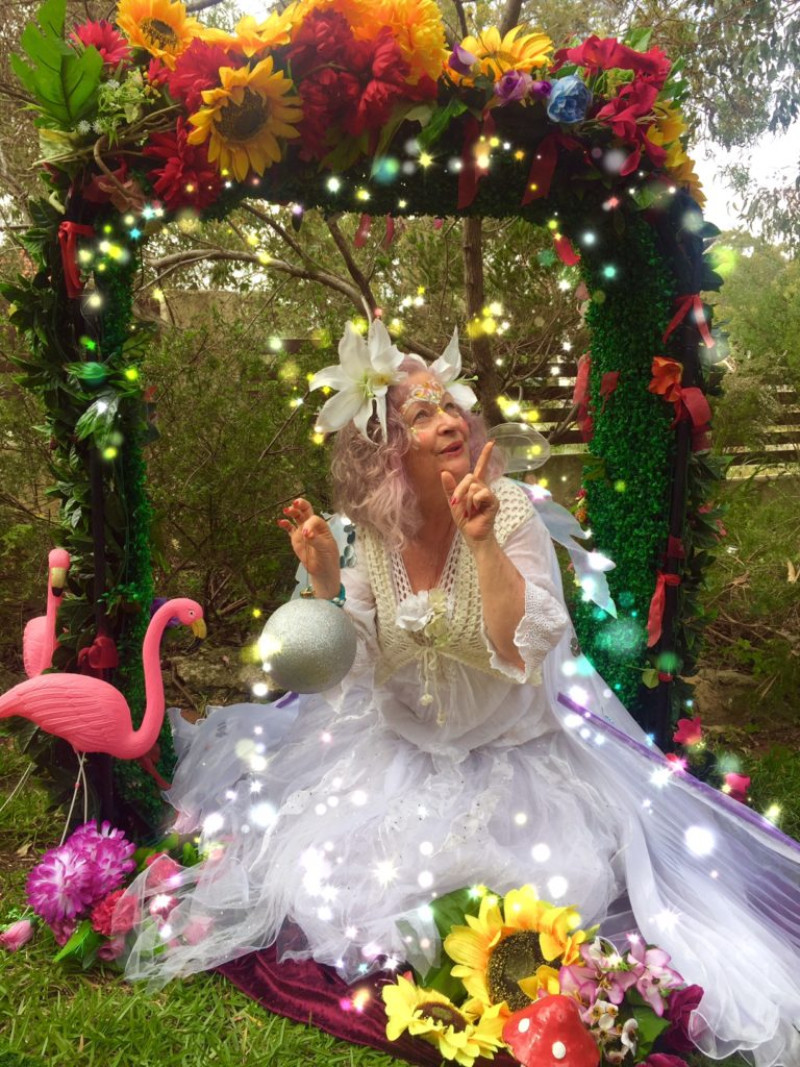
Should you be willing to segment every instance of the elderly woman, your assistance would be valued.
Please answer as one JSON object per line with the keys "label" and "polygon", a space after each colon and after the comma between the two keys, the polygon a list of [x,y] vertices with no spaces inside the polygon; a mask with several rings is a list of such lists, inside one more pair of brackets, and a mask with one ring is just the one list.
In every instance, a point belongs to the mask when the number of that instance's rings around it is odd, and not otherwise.
{"label": "elderly woman", "polygon": [[[295,500],[280,523],[309,574],[314,596],[342,603],[360,637],[355,667],[335,690],[269,706],[245,705],[217,709],[190,731],[171,792],[181,830],[201,828],[210,858],[173,880],[168,925],[145,924],[128,962],[129,975],[159,980],[216,965],[277,940],[282,956],[329,963],[348,979],[406,959],[423,968],[436,958],[439,945],[426,903],[456,888],[484,882],[500,892],[531,883],[543,899],[578,907],[585,925],[597,923],[608,937],[634,931],[669,951],[675,968],[706,991],[692,1024],[693,1037],[712,1057],[750,1049],[759,1067],[800,1064],[800,981],[796,967],[800,942],[800,862],[793,844],[717,793],[664,771],[664,763],[597,674],[580,678],[588,715],[569,715],[558,699],[562,665],[575,655],[549,536],[524,489],[502,477],[481,421],[468,411],[476,398],[462,381],[456,339],[432,367],[398,352],[378,322],[366,341],[349,328],[340,347],[341,366],[321,372],[314,383],[338,389],[319,415],[324,430],[339,430],[332,467],[337,506],[357,525],[356,566],[340,570],[338,546],[326,523],[306,500]],[[153,914],[152,892],[143,877],[137,889]]]}

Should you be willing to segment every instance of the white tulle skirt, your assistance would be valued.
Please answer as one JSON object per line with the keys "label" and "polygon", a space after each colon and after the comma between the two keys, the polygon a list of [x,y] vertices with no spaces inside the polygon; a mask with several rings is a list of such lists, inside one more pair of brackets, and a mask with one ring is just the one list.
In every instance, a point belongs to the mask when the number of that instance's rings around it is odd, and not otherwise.
{"label": "white tulle skirt", "polygon": [[[714,1059],[748,1049],[758,1067],[800,1066],[800,847],[735,801],[670,768],[612,698],[605,697],[607,719],[553,702],[553,729],[519,746],[487,745],[455,759],[423,752],[382,725],[371,709],[370,691],[354,689],[336,713],[323,697],[288,698],[279,705],[239,705],[217,709],[193,727],[173,715],[180,762],[169,798],[178,811],[177,830],[200,832],[208,860],[173,877],[167,888],[141,876],[133,887],[144,915],[169,915],[162,924],[145,922],[126,965],[128,976],[158,982],[215,966],[278,940],[284,957],[313,957],[353,979],[393,959],[425,967],[440,951],[427,906],[436,895],[481,882],[500,892],[531,882],[544,899],[577,905],[585,925],[601,921],[603,934],[618,939],[635,930],[670,953],[675,969],[706,992],[691,1025],[699,1047]],[[544,685],[557,694],[558,654],[551,657]],[[597,677],[584,682],[597,700],[609,692]]]}

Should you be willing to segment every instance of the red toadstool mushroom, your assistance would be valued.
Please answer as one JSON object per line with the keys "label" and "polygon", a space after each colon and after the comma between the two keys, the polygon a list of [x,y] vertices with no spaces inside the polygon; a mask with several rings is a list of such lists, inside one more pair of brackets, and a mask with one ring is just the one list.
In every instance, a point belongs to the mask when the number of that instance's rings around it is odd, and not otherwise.
{"label": "red toadstool mushroom", "polygon": [[504,1027],[502,1036],[516,1058],[526,1067],[598,1067],[600,1060],[600,1050],[581,1019],[576,1000],[562,995],[548,995],[512,1015]]}

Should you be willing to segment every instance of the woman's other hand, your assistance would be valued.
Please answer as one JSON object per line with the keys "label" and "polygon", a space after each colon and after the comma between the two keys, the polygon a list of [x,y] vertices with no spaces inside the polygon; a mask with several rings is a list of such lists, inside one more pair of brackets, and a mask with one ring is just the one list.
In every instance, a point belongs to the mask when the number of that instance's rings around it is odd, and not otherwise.
{"label": "woman's other hand", "polygon": [[296,556],[309,573],[315,596],[328,599],[336,597],[340,589],[340,555],[337,543],[328,525],[323,518],[315,514],[311,503],[299,497],[283,510],[285,518],[278,521],[278,525],[288,533]]}
{"label": "woman's other hand", "polygon": [[495,442],[488,442],[483,449],[472,472],[468,474],[457,484],[451,472],[442,472],[441,479],[444,491],[447,495],[454,522],[469,545],[473,545],[491,540],[493,536],[495,519],[499,508],[499,501],[484,480]]}

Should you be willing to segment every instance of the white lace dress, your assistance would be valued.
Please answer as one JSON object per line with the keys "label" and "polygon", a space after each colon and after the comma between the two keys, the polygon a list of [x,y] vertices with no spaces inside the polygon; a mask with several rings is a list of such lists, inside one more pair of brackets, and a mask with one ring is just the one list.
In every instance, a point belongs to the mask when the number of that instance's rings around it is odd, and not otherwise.
{"label": "white lace dress", "polygon": [[[577,905],[586,925],[600,921],[609,937],[636,929],[671,953],[676,969],[707,992],[693,1023],[695,1040],[713,1057],[752,1048],[758,1067],[800,1065],[800,849],[733,801],[671,772],[597,674],[584,671],[575,690],[575,653],[549,537],[525,493],[505,478],[494,486],[501,502],[497,538],[526,581],[526,612],[514,636],[525,670],[503,662],[483,631],[476,570],[469,552],[457,535],[436,592],[414,598],[402,562],[365,531],[358,534],[356,567],[344,571],[348,610],[361,638],[356,664],[342,685],[329,692],[265,705],[219,707],[193,728],[173,717],[180,760],[169,799],[178,810],[178,830],[200,830],[210,858],[175,878],[167,923],[144,925],[127,965],[129,976],[157,981],[211,967],[276,941],[286,957],[314,957],[353,979],[390,959],[424,966],[440,949],[425,905],[439,894],[481,882],[500,892],[531,882],[545,899]],[[141,878],[134,887],[145,913],[165,910]],[[591,711],[571,714],[555,699],[563,691]]]}

